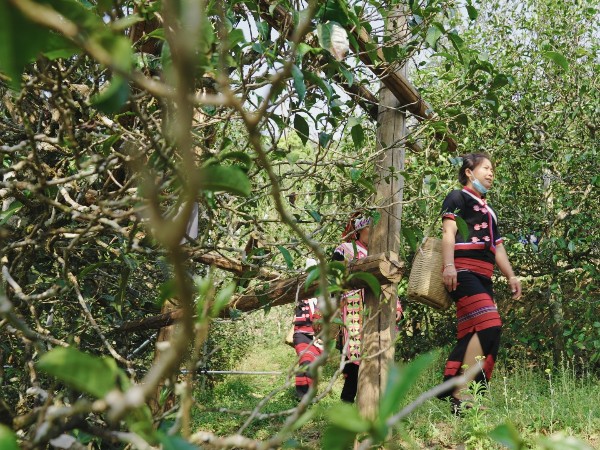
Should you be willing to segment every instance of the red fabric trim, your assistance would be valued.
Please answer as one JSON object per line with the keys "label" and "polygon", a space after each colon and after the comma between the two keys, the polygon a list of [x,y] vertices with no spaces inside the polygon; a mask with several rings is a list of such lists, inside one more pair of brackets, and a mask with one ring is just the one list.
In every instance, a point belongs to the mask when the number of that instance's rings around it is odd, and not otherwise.
{"label": "red fabric trim", "polygon": [[491,355],[487,355],[483,366],[483,370],[488,381],[491,379],[493,370],[495,363],[494,357]]}
{"label": "red fabric trim", "polygon": [[491,314],[486,314],[461,324],[462,325],[458,330],[457,334],[457,338],[460,339],[470,333],[484,330],[489,328],[496,327],[501,327],[502,323],[497,313],[495,315]]}
{"label": "red fabric trim", "polygon": [[462,364],[462,362],[458,361],[447,361],[447,362],[445,367],[444,376],[456,376],[461,368]]}
{"label": "red fabric trim", "polygon": [[454,264],[457,270],[468,270],[475,273],[491,278],[493,273],[494,267],[492,263],[487,262],[476,259],[468,258],[455,258]]}
{"label": "red fabric trim", "polygon": [[308,386],[312,385],[312,379],[304,375],[297,375],[295,378],[295,385],[298,386]]}

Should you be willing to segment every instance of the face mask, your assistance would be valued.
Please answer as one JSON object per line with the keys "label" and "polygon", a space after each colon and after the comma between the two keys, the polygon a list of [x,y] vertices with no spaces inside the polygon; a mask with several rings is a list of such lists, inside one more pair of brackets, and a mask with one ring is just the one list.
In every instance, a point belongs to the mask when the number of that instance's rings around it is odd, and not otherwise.
{"label": "face mask", "polygon": [[473,176],[473,180],[472,178],[471,181],[473,186],[480,194],[485,195],[488,191],[488,190],[477,178]]}

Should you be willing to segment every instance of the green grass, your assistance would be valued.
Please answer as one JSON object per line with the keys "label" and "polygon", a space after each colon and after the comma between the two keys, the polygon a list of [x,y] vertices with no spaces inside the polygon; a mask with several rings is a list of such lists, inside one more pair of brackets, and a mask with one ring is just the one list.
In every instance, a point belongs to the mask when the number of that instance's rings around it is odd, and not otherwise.
{"label": "green grass", "polygon": [[[598,379],[589,375],[577,375],[569,363],[545,370],[528,367],[526,363],[509,373],[500,361],[497,365],[488,393],[479,400],[489,409],[482,411],[470,411],[462,418],[456,418],[450,412],[449,404],[434,398],[427,402],[399,424],[385,448],[430,449],[495,449],[506,448],[491,440],[486,434],[505,421],[513,424],[528,448],[538,448],[539,437],[559,432],[578,438],[594,448],[600,448],[600,384]],[[295,408],[294,381],[289,370],[295,359],[295,353],[292,348],[283,344],[281,336],[265,334],[258,339],[252,352],[238,362],[235,370],[252,371],[283,371],[284,375],[266,376],[219,375],[204,381],[195,393],[196,407],[193,413],[194,429],[210,431],[222,436],[241,432],[245,436],[255,439],[265,439],[277,433],[287,416],[277,414]],[[332,389],[319,404],[312,419],[291,437],[304,448],[320,448],[319,441],[327,423],[326,414],[327,409],[338,404],[342,381],[340,376],[335,382]],[[409,403],[421,393],[439,383],[446,353],[444,348],[438,354],[435,362],[413,385],[404,403]],[[322,370],[321,393],[339,364],[339,352],[334,350],[330,361]],[[270,397],[256,412],[269,415],[246,422],[251,411],[266,397]]]}

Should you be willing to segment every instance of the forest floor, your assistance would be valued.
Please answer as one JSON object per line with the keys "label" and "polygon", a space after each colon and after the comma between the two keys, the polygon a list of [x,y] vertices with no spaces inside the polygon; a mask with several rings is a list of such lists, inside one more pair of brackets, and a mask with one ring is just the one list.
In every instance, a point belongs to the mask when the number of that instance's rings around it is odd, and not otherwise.
{"label": "forest floor", "polygon": [[[553,368],[533,368],[523,364],[522,368],[508,372],[499,361],[487,394],[479,400],[488,409],[470,411],[461,418],[451,415],[449,403],[435,399],[429,400],[400,423],[384,448],[417,449],[495,449],[506,448],[490,438],[489,433],[500,424],[511,423],[523,440],[524,448],[540,448],[599,449],[600,443],[600,379],[589,374],[576,373],[569,364]],[[222,436],[237,433],[255,439],[267,439],[278,431],[288,415],[276,413],[290,410],[297,404],[290,368],[294,363],[295,351],[283,343],[283,326],[278,331],[258,338],[246,356],[238,361],[233,369],[240,371],[281,371],[282,375],[219,375],[202,380],[195,394],[197,408],[194,412],[194,427],[198,430],[210,431]],[[289,446],[299,448],[323,448],[320,440],[326,427],[328,412],[338,404],[343,380],[340,375],[333,383],[332,388],[318,404],[313,406],[315,413],[311,419],[292,435]],[[413,385],[404,403],[408,404],[420,394],[439,383],[446,350],[442,349],[437,355],[436,360]],[[339,366],[339,352],[334,350],[331,359],[322,370],[321,394]],[[249,414],[259,402],[267,398],[259,412],[270,417],[248,420]],[[552,440],[561,440],[565,446],[552,445]],[[573,439],[577,439],[580,443],[568,444]]]}

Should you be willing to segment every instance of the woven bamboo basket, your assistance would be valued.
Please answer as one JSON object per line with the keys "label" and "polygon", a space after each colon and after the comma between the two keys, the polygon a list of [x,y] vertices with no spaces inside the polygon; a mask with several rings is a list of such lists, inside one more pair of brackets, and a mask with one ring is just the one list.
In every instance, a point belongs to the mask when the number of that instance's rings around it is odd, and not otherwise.
{"label": "woven bamboo basket", "polygon": [[450,296],[443,283],[442,274],[442,241],[436,238],[428,237],[419,249],[413,262],[408,284],[408,299],[419,302],[437,309],[443,310],[448,308],[452,301]]}

